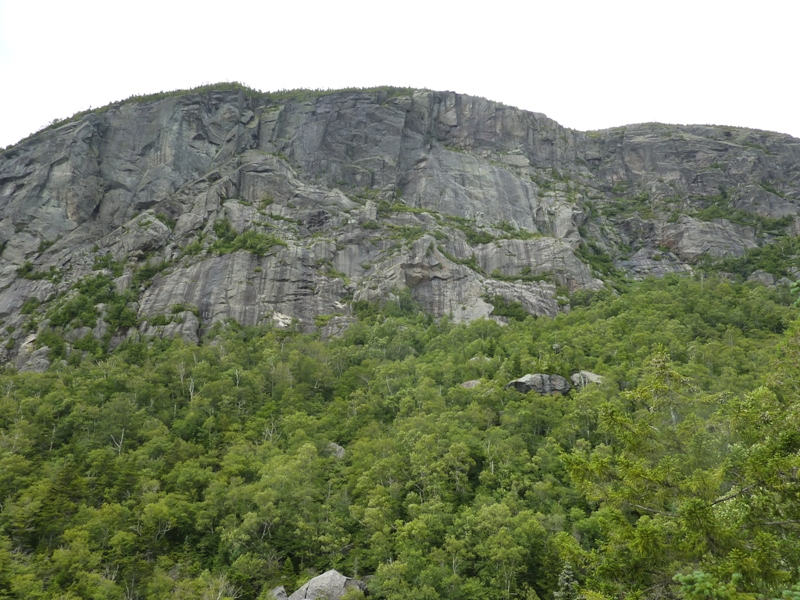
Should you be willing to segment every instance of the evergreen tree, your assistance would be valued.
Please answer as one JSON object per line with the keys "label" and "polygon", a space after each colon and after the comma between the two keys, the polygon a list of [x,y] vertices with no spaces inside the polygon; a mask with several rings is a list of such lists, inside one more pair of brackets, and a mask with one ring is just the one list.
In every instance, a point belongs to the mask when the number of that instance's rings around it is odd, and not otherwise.
{"label": "evergreen tree", "polygon": [[579,586],[572,567],[570,563],[566,561],[559,575],[558,582],[558,588],[553,594],[554,600],[584,600],[584,596],[580,592]]}

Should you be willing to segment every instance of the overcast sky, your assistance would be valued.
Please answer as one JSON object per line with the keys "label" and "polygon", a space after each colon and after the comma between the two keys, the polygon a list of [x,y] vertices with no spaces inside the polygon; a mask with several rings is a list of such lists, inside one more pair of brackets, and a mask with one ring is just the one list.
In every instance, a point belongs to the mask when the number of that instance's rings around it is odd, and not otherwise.
{"label": "overcast sky", "polygon": [[11,144],[58,118],[127,97],[221,81],[238,81],[261,90],[389,85],[419,87],[473,94],[548,115],[567,127],[584,130],[648,121],[723,124],[780,131],[800,137],[800,104],[798,97],[800,3],[795,0],[747,2],[696,1],[496,1],[475,3],[430,0],[394,2],[347,0],[263,1],[79,0],[0,0],[0,147]]}

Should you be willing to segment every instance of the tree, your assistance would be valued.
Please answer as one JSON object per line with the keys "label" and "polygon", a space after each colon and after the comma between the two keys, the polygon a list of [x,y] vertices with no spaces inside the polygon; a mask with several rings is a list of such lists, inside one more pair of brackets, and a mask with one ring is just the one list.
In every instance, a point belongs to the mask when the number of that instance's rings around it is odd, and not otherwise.
{"label": "tree", "polygon": [[580,592],[578,583],[571,565],[569,562],[566,562],[559,576],[558,585],[558,589],[554,592],[553,596],[555,600],[583,600],[583,596]]}

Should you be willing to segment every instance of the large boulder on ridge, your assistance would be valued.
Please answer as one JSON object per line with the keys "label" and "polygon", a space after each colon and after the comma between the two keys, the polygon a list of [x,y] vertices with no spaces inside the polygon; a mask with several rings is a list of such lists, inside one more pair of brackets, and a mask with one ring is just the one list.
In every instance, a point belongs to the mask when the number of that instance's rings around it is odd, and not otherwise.
{"label": "large boulder on ridge", "polygon": [[511,387],[522,393],[526,393],[533,391],[543,395],[554,393],[565,394],[570,391],[571,387],[568,381],[562,376],[555,374],[527,374],[519,378],[508,383],[506,387]]}
{"label": "large boulder on ridge", "polygon": [[313,578],[291,595],[288,600],[303,600],[307,599],[322,600],[338,600],[342,598],[347,591],[354,588],[362,590],[366,590],[366,585],[360,581],[343,575],[335,570],[330,570],[320,575]]}

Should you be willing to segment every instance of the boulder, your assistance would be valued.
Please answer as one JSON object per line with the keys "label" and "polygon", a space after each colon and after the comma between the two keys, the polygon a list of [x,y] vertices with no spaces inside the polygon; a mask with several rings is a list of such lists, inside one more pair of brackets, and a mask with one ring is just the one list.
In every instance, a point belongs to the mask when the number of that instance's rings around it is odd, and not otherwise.
{"label": "boulder", "polygon": [[473,388],[480,384],[480,380],[470,380],[460,384],[460,387],[464,388],[469,389]]}
{"label": "boulder", "polygon": [[562,376],[555,374],[527,374],[522,377],[508,383],[505,387],[512,387],[522,393],[527,393],[533,391],[543,395],[554,393],[565,394],[570,391],[571,387],[568,381]]}
{"label": "boulder", "polygon": [[34,350],[28,355],[24,354],[20,354],[17,359],[17,363],[19,371],[24,372],[42,372],[46,370],[50,367],[50,363],[49,356],[50,348],[45,346],[41,348]]}
{"label": "boulder", "polygon": [[756,270],[748,277],[748,281],[755,281],[762,284],[766,286],[771,286],[775,284],[776,279],[774,275],[765,271],[761,270]]}
{"label": "boulder", "polygon": [[268,600],[288,600],[288,596],[284,587],[285,586],[278,586],[270,591],[267,596]]}
{"label": "boulder", "polygon": [[355,320],[353,317],[341,316],[335,316],[326,323],[320,330],[320,335],[322,340],[327,340],[336,337],[342,336],[347,329]]}
{"label": "boulder", "polygon": [[333,442],[329,442],[327,446],[329,453],[333,456],[338,459],[343,459],[346,453],[345,448],[340,445]]}
{"label": "boulder", "polygon": [[574,387],[578,389],[590,384],[601,384],[604,380],[603,376],[585,370],[581,370],[571,375],[570,378]]}
{"label": "boulder", "polygon": [[347,577],[335,570],[330,570],[322,574],[309,580],[306,584],[289,596],[288,600],[303,600],[307,599],[322,600],[340,600],[348,590],[354,588],[365,590],[366,586],[362,581]]}

